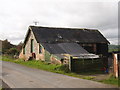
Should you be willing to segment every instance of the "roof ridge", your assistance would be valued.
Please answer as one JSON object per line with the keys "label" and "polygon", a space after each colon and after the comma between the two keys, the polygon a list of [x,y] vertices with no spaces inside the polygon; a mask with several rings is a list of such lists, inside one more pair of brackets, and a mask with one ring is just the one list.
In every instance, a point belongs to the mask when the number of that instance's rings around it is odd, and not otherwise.
{"label": "roof ridge", "polygon": [[39,26],[28,26],[30,27],[43,28],[56,29],[65,29],[74,30],[72,29],[77,30],[87,30],[98,31],[98,29],[94,29],[84,28],[70,27],[51,27]]}

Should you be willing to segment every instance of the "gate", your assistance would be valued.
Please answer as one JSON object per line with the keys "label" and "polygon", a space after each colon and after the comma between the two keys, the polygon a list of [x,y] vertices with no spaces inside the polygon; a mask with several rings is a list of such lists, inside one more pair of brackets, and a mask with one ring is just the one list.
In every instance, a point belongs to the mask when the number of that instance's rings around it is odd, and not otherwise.
{"label": "gate", "polygon": [[103,66],[103,64],[101,59],[77,59],[71,58],[71,71],[73,72],[77,72],[77,73],[81,72],[92,71],[100,71]]}

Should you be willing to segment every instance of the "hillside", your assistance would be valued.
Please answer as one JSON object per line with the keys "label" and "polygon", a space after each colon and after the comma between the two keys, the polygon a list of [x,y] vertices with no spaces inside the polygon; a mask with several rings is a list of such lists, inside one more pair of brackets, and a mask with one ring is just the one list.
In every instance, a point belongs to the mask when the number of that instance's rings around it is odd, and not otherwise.
{"label": "hillside", "polygon": [[119,50],[120,52],[120,45],[109,45],[108,48],[109,48],[109,52],[116,51],[118,51]]}

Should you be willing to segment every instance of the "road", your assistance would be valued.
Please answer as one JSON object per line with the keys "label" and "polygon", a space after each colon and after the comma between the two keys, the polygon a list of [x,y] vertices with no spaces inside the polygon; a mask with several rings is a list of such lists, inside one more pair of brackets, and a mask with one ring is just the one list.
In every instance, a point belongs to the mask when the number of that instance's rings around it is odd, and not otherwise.
{"label": "road", "polygon": [[7,62],[3,61],[2,64],[2,78],[4,82],[12,88],[113,88],[114,86],[109,85],[100,83],[98,82],[87,80],[77,78],[68,76],[55,73],[45,71],[31,68],[28,68],[28,67],[13,63],[9,62]]}

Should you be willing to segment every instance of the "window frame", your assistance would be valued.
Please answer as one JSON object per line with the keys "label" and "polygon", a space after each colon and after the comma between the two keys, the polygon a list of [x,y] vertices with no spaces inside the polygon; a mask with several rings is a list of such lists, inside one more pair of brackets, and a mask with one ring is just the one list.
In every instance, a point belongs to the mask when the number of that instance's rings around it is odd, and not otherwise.
{"label": "window frame", "polygon": [[27,53],[26,52],[25,45],[23,48],[23,54]]}
{"label": "window frame", "polygon": [[39,44],[39,54],[43,53],[42,52],[42,46],[43,45]]}

